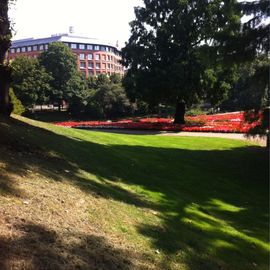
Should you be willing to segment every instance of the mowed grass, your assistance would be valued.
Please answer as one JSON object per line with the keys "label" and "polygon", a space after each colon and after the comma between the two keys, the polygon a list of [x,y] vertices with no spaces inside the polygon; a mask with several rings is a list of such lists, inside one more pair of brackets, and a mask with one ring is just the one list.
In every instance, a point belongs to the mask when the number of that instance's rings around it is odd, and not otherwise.
{"label": "mowed grass", "polygon": [[213,138],[152,136],[148,135],[126,135],[62,128],[16,116],[12,121],[0,122],[1,141],[0,146],[0,200],[4,222],[0,226],[3,235],[0,239],[0,269],[72,269],[183,269],[190,270],[201,269],[205,270],[222,269],[230,270],[269,269],[269,221],[268,152],[263,148],[243,141]]}

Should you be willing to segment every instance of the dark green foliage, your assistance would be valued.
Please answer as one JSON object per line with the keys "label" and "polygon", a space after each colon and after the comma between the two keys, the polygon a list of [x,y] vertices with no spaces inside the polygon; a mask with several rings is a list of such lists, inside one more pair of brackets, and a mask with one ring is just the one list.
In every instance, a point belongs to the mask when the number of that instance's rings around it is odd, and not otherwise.
{"label": "dark green foliage", "polygon": [[103,74],[100,74],[96,79],[96,86],[98,87],[102,85],[110,84],[111,83],[110,79],[107,75]]}
{"label": "dark green foliage", "polygon": [[120,84],[122,82],[122,78],[119,74],[113,73],[110,77],[110,81],[115,84]]}
{"label": "dark green foliage", "polygon": [[91,78],[92,84],[95,88],[92,89],[88,101],[86,108],[86,113],[90,116],[97,118],[105,118],[118,117],[126,115],[132,113],[132,106],[126,95],[125,91],[121,84],[117,83],[117,77],[108,78],[106,75],[100,75],[95,79]]}
{"label": "dark green foliage", "polygon": [[79,72],[76,72],[69,81],[68,81],[66,90],[67,94],[66,99],[68,101],[69,105],[69,111],[73,114],[80,114],[84,112],[86,106],[88,101],[87,101],[90,95],[90,91],[87,86],[87,82]]}
{"label": "dark green foliage", "polygon": [[[47,71],[51,73],[53,79],[51,84],[53,91],[51,91],[50,96],[51,101],[57,101],[60,103],[61,99],[67,100],[72,93],[69,93],[70,89],[69,85],[71,80],[73,76],[77,76],[77,65],[76,58],[70,48],[64,44],[59,42],[56,42],[49,45],[48,50],[43,52],[40,56],[40,60],[41,64],[45,67]],[[71,90],[73,91],[76,89],[74,88]]]}
{"label": "dark green foliage", "polygon": [[223,1],[217,0],[208,2],[204,0],[196,1],[184,1],[168,0],[166,1],[144,0],[145,7],[139,7],[135,9],[136,18],[131,24],[131,36],[123,51],[123,64],[129,68],[124,84],[130,97],[134,99],[141,99],[147,102],[152,106],[162,103],[173,104],[184,102],[189,106],[197,102],[202,98],[206,97],[207,91],[210,89],[204,87],[203,78],[207,69],[211,68],[224,59],[225,52],[224,48],[227,43],[226,37],[235,35],[239,29],[240,23],[240,13],[236,1]]}
{"label": "dark green foliage", "polygon": [[202,86],[203,84],[204,89],[207,89],[206,94],[206,98],[212,105],[219,106],[223,101],[228,99],[229,94],[232,88],[235,84],[239,78],[238,70],[236,65],[228,66],[230,67],[225,66],[225,67],[220,63],[215,66],[211,68],[205,70],[205,71],[202,77],[203,81]]}
{"label": "dark green foliage", "polygon": [[267,57],[262,56],[257,58],[257,59],[250,63],[245,63],[240,66],[239,73],[239,79],[230,93],[228,98],[222,105],[223,109],[232,111],[237,110],[250,110],[254,109],[258,110],[265,107],[269,106],[269,65],[270,63]]}
{"label": "dark green foliage", "polygon": [[238,3],[242,15],[248,16],[243,24],[239,33],[232,39],[228,43],[227,49],[230,53],[228,59],[231,63],[238,65],[239,79],[231,90],[228,96],[228,100],[222,104],[222,108],[226,110],[258,110],[269,106],[269,65],[270,63],[268,58],[269,46],[269,1],[265,0],[259,1],[243,1]]}
{"label": "dark green foliage", "polygon": [[13,109],[12,113],[20,115],[25,112],[25,109],[21,102],[16,96],[12,88],[10,88],[9,92],[10,98],[13,108]]}
{"label": "dark green foliage", "polygon": [[15,59],[12,63],[12,70],[13,68],[12,77],[12,86],[16,95],[25,107],[32,107],[36,104],[43,104],[47,102],[51,91],[51,86],[50,86],[52,79],[51,75],[47,73],[44,67],[40,64],[38,60],[34,58],[30,58],[22,56]]}
{"label": "dark green foliage", "polygon": [[232,60],[242,62],[251,61],[257,56],[262,54],[266,55],[269,50],[269,18],[270,6],[268,0],[261,0],[259,1],[243,1],[238,4],[241,11],[243,15],[249,16],[247,21],[242,25],[242,30],[232,43],[233,45],[232,47],[234,51]]}
{"label": "dark green foliage", "polygon": [[[85,80],[80,76],[74,77],[70,82],[74,85],[70,88],[77,90],[71,95],[70,94],[68,99],[69,105],[69,111],[74,115],[78,115],[85,116],[96,119],[105,119],[123,116],[132,113],[133,107],[127,97],[124,89],[120,83],[121,79],[116,76],[109,77],[104,74],[102,74],[97,77],[90,76]],[[72,91],[70,90],[67,92],[72,93]]]}

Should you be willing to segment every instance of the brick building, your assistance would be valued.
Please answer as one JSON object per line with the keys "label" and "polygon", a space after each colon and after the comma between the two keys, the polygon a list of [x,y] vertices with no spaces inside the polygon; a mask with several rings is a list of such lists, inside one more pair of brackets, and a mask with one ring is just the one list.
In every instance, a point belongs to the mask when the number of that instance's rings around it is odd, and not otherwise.
{"label": "brick building", "polygon": [[95,76],[101,74],[106,74],[110,75],[115,73],[122,75],[124,74],[124,68],[119,62],[121,59],[120,52],[117,47],[100,40],[91,38],[76,36],[72,34],[57,34],[47,38],[33,39],[34,38],[13,41],[10,49],[8,55],[8,60],[11,61],[19,56],[38,57],[39,54],[48,49],[48,45],[53,42],[61,42],[69,46],[77,57],[78,70],[80,70],[87,78],[90,74]]}

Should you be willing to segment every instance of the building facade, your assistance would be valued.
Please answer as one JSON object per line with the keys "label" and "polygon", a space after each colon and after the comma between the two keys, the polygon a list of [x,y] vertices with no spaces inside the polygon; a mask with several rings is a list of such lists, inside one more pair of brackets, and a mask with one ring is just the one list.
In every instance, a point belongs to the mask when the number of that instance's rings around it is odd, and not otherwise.
{"label": "building facade", "polygon": [[61,42],[67,45],[73,51],[77,58],[77,62],[78,68],[84,75],[86,78],[90,75],[96,76],[100,74],[104,74],[111,75],[115,73],[124,76],[124,69],[120,62],[121,59],[120,52],[117,47],[100,40],[91,38],[81,37],[69,34],[57,34],[47,38],[33,39],[34,38],[13,41],[10,49],[8,55],[8,60],[11,61],[17,57],[21,56],[34,57],[38,57],[43,51],[47,50],[50,43],[57,42]]}

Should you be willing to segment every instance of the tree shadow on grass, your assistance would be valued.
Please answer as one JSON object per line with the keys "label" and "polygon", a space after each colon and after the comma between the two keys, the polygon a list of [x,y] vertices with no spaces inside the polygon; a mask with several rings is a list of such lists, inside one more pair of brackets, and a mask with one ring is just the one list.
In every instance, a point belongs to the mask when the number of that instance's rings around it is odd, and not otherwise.
{"label": "tree shadow on grass", "polygon": [[[21,164],[19,173],[24,173],[28,168],[37,167],[40,173],[58,181],[64,179],[79,187],[85,192],[131,204],[141,207],[146,207],[158,211],[162,224],[152,225],[146,224],[139,224],[137,228],[138,232],[152,240],[152,246],[168,256],[173,256],[172,261],[167,258],[163,266],[170,270],[170,264],[178,260],[185,260],[190,269],[254,269],[254,264],[261,269],[266,269],[268,262],[268,253],[267,249],[268,237],[268,156],[262,148],[253,146],[220,150],[194,150],[154,147],[148,147],[136,145],[104,145],[82,140],[78,138],[70,138],[24,124],[13,120],[13,136],[16,135],[15,125],[21,135],[31,141],[2,143],[2,145],[19,145],[23,147],[29,144],[31,149],[24,149],[21,158],[15,160]],[[118,186],[118,182],[141,187],[143,191],[141,196]],[[95,175],[99,180],[88,181],[78,174],[79,170]],[[6,170],[12,171],[12,163],[6,156],[0,158],[7,166]],[[57,157],[57,162],[52,159],[50,152]],[[46,145],[47,149],[42,149],[42,144]],[[12,140],[12,136],[8,136],[7,140]],[[71,172],[66,175],[65,171]]]}
{"label": "tree shadow on grass", "polygon": [[41,225],[32,223],[26,221],[22,224],[16,224],[16,232],[20,235],[13,239],[0,236],[0,270],[21,269],[42,270],[46,269],[51,270],[70,270],[79,269],[90,270],[99,269],[105,270],[110,269],[114,270],[119,269],[134,269],[129,257],[132,257],[132,254],[120,249],[115,248],[110,245],[104,237],[88,234],[69,232],[60,234]]}

